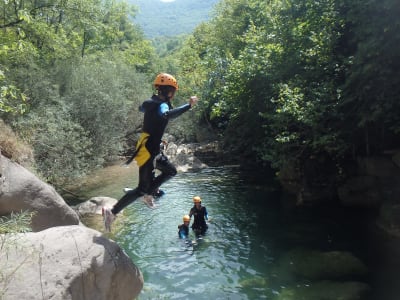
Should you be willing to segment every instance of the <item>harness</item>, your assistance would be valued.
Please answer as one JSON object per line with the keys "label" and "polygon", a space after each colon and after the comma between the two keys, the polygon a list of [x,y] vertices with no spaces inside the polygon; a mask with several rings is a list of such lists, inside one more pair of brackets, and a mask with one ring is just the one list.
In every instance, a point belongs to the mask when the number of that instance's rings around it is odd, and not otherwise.
{"label": "harness", "polygon": [[151,156],[145,145],[148,139],[149,135],[148,133],[144,132],[143,132],[140,137],[137,143],[135,152],[132,155],[125,163],[125,165],[128,165],[135,159],[139,167],[145,164]]}

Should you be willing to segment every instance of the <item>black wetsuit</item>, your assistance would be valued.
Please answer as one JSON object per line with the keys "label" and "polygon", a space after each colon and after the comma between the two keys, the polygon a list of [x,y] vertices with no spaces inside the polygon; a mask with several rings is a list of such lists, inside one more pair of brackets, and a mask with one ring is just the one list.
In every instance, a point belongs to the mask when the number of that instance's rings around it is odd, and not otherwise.
{"label": "black wetsuit", "polygon": [[[144,145],[151,156],[144,164],[139,167],[139,183],[137,188],[126,193],[111,210],[113,214],[117,214],[124,208],[141,196],[145,194],[151,195],[156,193],[161,184],[176,175],[177,171],[175,167],[169,161],[165,155],[160,155],[160,146],[162,137],[169,120],[177,117],[191,108],[189,103],[174,109],[169,101],[164,101],[154,94],[151,98],[143,102],[139,109],[140,111],[144,112],[144,118],[142,131],[150,135]],[[156,178],[153,173],[154,167],[162,172]],[[154,159],[158,156],[155,166],[154,165]]]}
{"label": "black wetsuit", "polygon": [[208,214],[207,210],[205,206],[201,206],[199,210],[195,204],[191,209],[189,214],[190,218],[193,214],[194,218],[194,221],[192,225],[192,230],[197,234],[202,234],[202,235],[207,231],[208,227],[206,221],[208,218]]}

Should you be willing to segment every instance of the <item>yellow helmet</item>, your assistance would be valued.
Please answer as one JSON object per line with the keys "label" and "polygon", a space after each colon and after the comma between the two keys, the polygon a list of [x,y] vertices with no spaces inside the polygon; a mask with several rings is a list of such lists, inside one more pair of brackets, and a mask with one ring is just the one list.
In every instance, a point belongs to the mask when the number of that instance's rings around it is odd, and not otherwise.
{"label": "yellow helmet", "polygon": [[193,202],[196,203],[200,203],[201,202],[201,198],[198,196],[194,196],[193,198]]}
{"label": "yellow helmet", "polygon": [[174,76],[171,75],[166,73],[161,73],[157,75],[154,81],[154,87],[157,89],[158,86],[171,86],[178,90],[178,85],[177,81]]}
{"label": "yellow helmet", "polygon": [[190,222],[190,216],[188,215],[184,215],[183,218],[183,222]]}

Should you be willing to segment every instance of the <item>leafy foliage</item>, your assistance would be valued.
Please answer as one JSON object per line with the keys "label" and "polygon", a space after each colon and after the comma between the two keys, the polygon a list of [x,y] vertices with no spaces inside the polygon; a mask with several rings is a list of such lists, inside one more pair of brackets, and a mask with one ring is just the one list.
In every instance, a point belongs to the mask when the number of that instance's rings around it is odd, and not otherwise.
{"label": "leafy foliage", "polygon": [[[33,214],[33,213],[25,211],[18,213],[13,213],[8,217],[4,216],[0,217],[0,235],[14,233],[18,233],[27,232],[31,231],[30,225]],[[2,241],[0,244],[0,249],[3,249],[4,243],[2,243],[4,239],[0,239]]]}
{"label": "leafy foliage", "polygon": [[311,156],[326,155],[334,160],[339,161],[356,154],[363,155],[383,152],[385,148],[398,146],[399,122],[399,81],[398,66],[400,49],[398,16],[399,6],[394,0],[378,1],[296,1],[225,0],[218,4],[214,19],[196,29],[181,52],[184,58],[190,52],[190,63],[187,58],[182,70],[196,68],[201,84],[207,121],[215,128],[220,129],[230,149],[245,156],[253,156],[278,168],[293,160],[300,164]]}
{"label": "leafy foliage", "polygon": [[[33,146],[37,170],[46,179],[54,183],[62,183],[70,181],[96,167],[115,158],[123,147],[127,126],[137,123],[136,119],[128,122],[132,104],[136,109],[138,98],[149,92],[146,88],[147,76],[139,73],[152,71],[154,53],[151,43],[145,40],[141,31],[130,20],[130,15],[136,12],[125,3],[110,1],[31,1],[4,1],[0,3],[0,9],[4,13],[0,25],[1,54],[0,59],[0,81],[2,92],[0,100],[0,116],[17,131],[22,138]],[[24,114],[13,114],[9,112],[19,112]]]}

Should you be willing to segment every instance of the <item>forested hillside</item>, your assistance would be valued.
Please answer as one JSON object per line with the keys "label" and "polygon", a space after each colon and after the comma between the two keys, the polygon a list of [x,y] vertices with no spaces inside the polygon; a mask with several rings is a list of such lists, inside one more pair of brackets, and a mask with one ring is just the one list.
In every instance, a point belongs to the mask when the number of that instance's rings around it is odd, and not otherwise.
{"label": "forested hillside", "polygon": [[139,8],[135,20],[142,28],[146,37],[153,38],[163,36],[169,36],[169,37],[181,34],[189,34],[201,21],[207,21],[210,17],[212,9],[219,0],[204,0],[200,1],[196,0],[178,0],[165,2],[158,0],[129,0],[129,2]]}
{"label": "forested hillside", "polygon": [[[338,178],[346,174],[345,166],[358,156],[377,155],[400,146],[400,30],[398,0],[371,1],[333,0],[318,2],[309,0],[299,1],[225,0],[218,4],[213,18],[196,28],[192,35],[176,44],[167,46],[161,60],[151,43],[130,20],[134,19],[131,8],[124,4],[107,1],[100,5],[98,1],[49,1],[41,4],[35,0],[1,2],[0,33],[0,83],[1,87],[0,116],[34,151],[37,171],[50,181],[70,179],[116,158],[126,146],[125,137],[140,127],[141,117],[136,110],[137,104],[151,93],[151,83],[156,73],[162,70],[176,75],[180,88],[175,105],[185,100],[188,95],[197,93],[201,100],[195,111],[197,119],[186,120],[186,125],[171,127],[175,134],[187,140],[194,140],[200,128],[206,128],[224,142],[227,152],[267,166],[271,164],[277,170],[292,162],[300,172],[305,172],[305,162],[311,159],[330,163],[323,171],[334,173]],[[182,25],[164,17],[172,12],[158,17],[159,27],[171,34]],[[203,2],[180,0],[176,4]]]}

